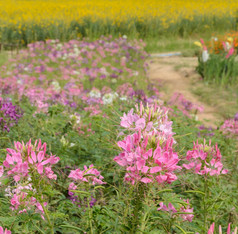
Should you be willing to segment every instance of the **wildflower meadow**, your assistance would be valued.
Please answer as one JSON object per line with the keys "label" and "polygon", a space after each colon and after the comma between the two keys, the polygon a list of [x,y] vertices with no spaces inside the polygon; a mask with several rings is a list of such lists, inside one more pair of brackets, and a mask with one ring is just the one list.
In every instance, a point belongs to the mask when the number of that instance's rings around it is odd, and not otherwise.
{"label": "wildflower meadow", "polygon": [[[177,233],[237,234],[238,220],[238,173],[238,85],[237,55],[238,43],[237,31],[237,4],[233,1],[184,1],[135,1],[80,1],[38,1],[12,1],[1,7],[0,32],[0,42],[3,46],[0,50],[0,233],[88,233],[92,234],[127,233],[135,234],[144,233],[160,234]],[[203,100],[196,102],[191,87],[185,92],[178,88],[171,92],[158,80],[150,78],[151,66],[157,62],[160,69],[170,63],[163,60],[154,60],[154,51],[148,49],[149,37],[176,35],[183,41],[191,33],[195,33],[192,59],[196,64],[192,72],[200,77],[192,85]],[[216,105],[215,101],[225,103],[219,117],[209,121],[201,116]],[[18,50],[10,51],[3,48],[6,43],[19,44]],[[217,28],[211,38],[196,33]],[[215,93],[222,93],[222,100],[215,97]],[[174,71],[187,64],[179,64]],[[231,32],[222,33],[223,28]]]}

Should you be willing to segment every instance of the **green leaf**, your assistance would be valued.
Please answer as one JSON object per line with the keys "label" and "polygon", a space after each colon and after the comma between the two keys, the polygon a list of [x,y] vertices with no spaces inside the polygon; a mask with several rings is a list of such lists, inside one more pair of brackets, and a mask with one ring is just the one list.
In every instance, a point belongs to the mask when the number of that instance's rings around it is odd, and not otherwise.
{"label": "green leaf", "polygon": [[203,195],[204,197],[205,195],[205,193],[201,191],[197,190],[190,190],[186,191],[183,192],[187,193],[198,193]]}
{"label": "green leaf", "polygon": [[84,233],[85,233],[87,232],[82,229],[81,228],[70,225],[60,225],[60,227],[62,227],[76,230],[80,231]]}
{"label": "green leaf", "polygon": [[80,194],[84,194],[90,196],[91,196],[91,193],[85,191],[73,190],[69,190],[72,192]]}
{"label": "green leaf", "polygon": [[96,189],[101,189],[99,188],[105,189],[105,187],[101,186],[97,186],[93,188]]}
{"label": "green leaf", "polygon": [[172,192],[174,190],[170,189],[163,189],[165,190],[161,190],[157,192],[157,194],[165,192]]}
{"label": "green leaf", "polygon": [[183,232],[181,233],[187,234],[180,226],[176,225],[175,226]]}
{"label": "green leaf", "polygon": [[[84,175],[83,176],[83,177],[96,176],[93,174],[86,174]],[[91,169],[91,168],[90,167],[90,169]]]}

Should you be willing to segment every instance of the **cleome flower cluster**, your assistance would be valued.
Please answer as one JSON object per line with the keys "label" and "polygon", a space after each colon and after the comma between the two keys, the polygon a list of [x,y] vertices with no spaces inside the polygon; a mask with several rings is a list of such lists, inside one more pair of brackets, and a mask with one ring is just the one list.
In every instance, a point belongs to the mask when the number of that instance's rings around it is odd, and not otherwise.
{"label": "cleome flower cluster", "polygon": [[220,128],[220,129],[224,135],[228,136],[226,137],[231,137],[238,138],[238,112],[237,112],[234,117],[233,119],[227,119]]}
{"label": "cleome flower cluster", "polygon": [[[45,208],[48,204],[44,192],[44,191],[48,184],[51,188],[50,180],[57,180],[57,176],[52,169],[52,166],[59,162],[60,158],[54,155],[48,155],[46,152],[46,143],[42,144],[41,140],[37,141],[33,144],[32,144],[30,139],[27,143],[14,142],[14,149],[6,148],[7,154],[6,158],[3,162],[3,164],[0,168],[0,174],[1,180],[7,178],[10,183],[5,190],[5,196],[9,197],[11,205],[10,210],[19,212],[17,214],[26,213],[30,210],[35,210],[35,212],[40,214],[43,219],[45,219],[44,215],[45,213]],[[84,183],[83,189],[87,188],[90,186],[106,184],[106,183],[102,181],[104,178],[97,169],[95,169],[93,164],[88,167],[84,165],[84,170],[77,169],[75,170],[71,170],[68,178],[72,179],[75,182],[69,183],[69,191],[70,199],[75,203],[81,202],[79,198],[70,190],[74,190],[78,189],[80,184]],[[90,208],[95,204],[96,200],[93,196],[91,196],[90,203]],[[91,194],[86,191],[85,193]]]}
{"label": "cleome flower cluster", "polygon": [[33,173],[38,173],[40,177],[45,177],[56,180],[57,176],[54,173],[51,168],[53,164],[56,164],[60,159],[54,155],[46,155],[46,143],[42,144],[41,140],[37,141],[32,145],[30,140],[27,144],[16,142],[14,144],[16,149],[7,148],[7,156],[4,162],[2,167],[7,171],[8,176],[12,176],[15,182],[24,181],[29,176]]}
{"label": "cleome flower cluster", "polygon": [[[93,164],[91,164],[88,169],[87,166],[84,166],[84,170],[80,170],[79,168],[75,170],[71,170],[71,171],[68,177],[74,181],[70,183],[68,188],[69,192],[68,193],[70,197],[70,200],[79,207],[86,206],[86,207],[89,205],[91,208],[96,202],[96,200],[92,194],[88,190],[85,194],[89,196],[85,196],[83,200],[78,196],[79,194],[74,190],[78,190],[80,189],[82,184],[87,186],[85,187],[90,187],[92,186],[106,184],[106,182],[102,182],[104,178],[97,169],[95,169]],[[88,204],[87,203],[87,198],[89,198]],[[83,188],[84,190],[84,185]]]}
{"label": "cleome flower cluster", "polygon": [[44,200],[43,195],[39,195],[39,191],[44,187],[44,183],[47,183],[48,180],[56,180],[57,176],[52,169],[52,165],[56,164],[60,159],[54,155],[50,155],[46,154],[46,143],[42,144],[41,140],[35,142],[33,146],[30,139],[26,144],[18,142],[14,142],[14,149],[7,148],[7,154],[6,158],[3,162],[3,164],[0,168],[0,176],[8,178],[12,181],[11,185],[7,187],[5,195],[11,198],[11,209],[15,210],[19,213],[27,212],[27,210],[35,209],[38,214],[39,212],[44,220],[44,208],[41,206],[45,206],[48,204]]}
{"label": "cleome flower cluster", "polygon": [[176,209],[170,202],[167,207],[163,202],[161,202],[159,203],[160,207],[156,210],[160,211],[161,210],[167,212],[173,217],[175,217],[177,215],[181,217],[184,221],[187,221],[192,222],[193,216],[194,218],[193,212],[193,208],[190,207],[189,200],[187,199],[188,200],[184,200],[185,205],[180,205],[180,208],[178,209]]}
{"label": "cleome flower cluster", "polygon": [[209,175],[211,176],[223,174],[227,174],[229,170],[223,169],[223,165],[221,161],[222,157],[222,156],[218,147],[216,143],[215,147],[211,145],[211,141],[209,141],[209,145],[206,144],[205,139],[203,144],[198,144],[198,140],[195,144],[195,141],[194,144],[193,150],[187,152],[186,160],[188,161],[188,164],[183,164],[183,167],[189,170],[193,170],[195,174],[204,175]]}
{"label": "cleome flower cluster", "polygon": [[156,104],[152,105],[149,105],[145,108],[141,102],[140,108],[136,107],[137,111],[135,114],[133,108],[128,114],[124,114],[121,118],[121,126],[129,130],[130,134],[125,136],[124,140],[118,142],[117,144],[123,151],[117,156],[114,159],[119,165],[126,168],[125,180],[133,184],[137,182],[148,183],[157,183],[159,184],[170,183],[178,179],[174,172],[181,169],[181,167],[177,165],[180,160],[177,153],[173,149],[173,145],[175,142],[172,136],[175,134],[172,131],[172,121],[169,121],[167,115],[167,111]]}

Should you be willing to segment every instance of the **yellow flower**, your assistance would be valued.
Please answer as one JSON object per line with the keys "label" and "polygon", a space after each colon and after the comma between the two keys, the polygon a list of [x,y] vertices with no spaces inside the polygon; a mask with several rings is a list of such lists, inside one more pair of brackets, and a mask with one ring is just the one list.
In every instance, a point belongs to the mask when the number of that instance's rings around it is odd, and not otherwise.
{"label": "yellow flower", "polygon": [[227,37],[227,41],[231,43],[232,45],[233,41],[233,38],[231,37]]}
{"label": "yellow flower", "polygon": [[198,41],[194,42],[195,45],[200,47],[201,48],[202,48],[202,44]]}

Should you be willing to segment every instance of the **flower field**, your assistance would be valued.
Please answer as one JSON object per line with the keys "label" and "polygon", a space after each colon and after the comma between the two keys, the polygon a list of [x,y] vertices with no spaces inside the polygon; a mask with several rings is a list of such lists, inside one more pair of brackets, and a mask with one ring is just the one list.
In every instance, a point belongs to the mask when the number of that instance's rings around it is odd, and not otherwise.
{"label": "flower field", "polygon": [[[82,1],[62,0],[18,0],[0,3],[0,233],[85,233],[96,234],[127,233],[133,234],[146,233],[157,234],[180,233],[213,234],[218,233],[237,234],[238,221],[237,184],[238,146],[238,71],[237,67],[238,41],[237,31],[238,5],[237,1],[199,1],[125,0],[115,1],[97,0]],[[149,48],[160,46],[159,38],[182,40],[196,35],[197,40],[187,60],[178,57],[176,66],[170,62],[149,54]],[[200,86],[200,96],[207,96],[207,102],[194,97],[196,86]],[[216,102],[225,104],[219,111],[221,116],[216,116]],[[17,51],[6,51],[7,46],[18,45]],[[170,80],[166,73],[174,75],[176,80]],[[208,40],[205,33],[212,34],[212,38]],[[209,110],[211,119],[205,119]],[[185,61],[193,61],[192,67]],[[151,77],[151,69],[154,65],[154,73]]]}
{"label": "flower field", "polygon": [[13,42],[21,45],[31,43],[35,41],[50,39],[58,39],[65,41],[87,36],[93,38],[103,35],[110,35],[117,36],[125,34],[133,38],[158,37],[165,35],[191,36],[191,34],[218,30],[235,30],[237,26],[237,13],[238,5],[237,1],[227,0],[228,1],[214,0],[203,1],[187,0],[173,0],[166,2],[159,0],[139,0],[135,1],[131,0],[110,1],[104,0],[92,1],[74,1],[66,0],[60,1],[52,0],[48,1],[44,0],[29,1],[17,0],[16,1],[0,2],[0,36],[2,42]]}
{"label": "flower field", "polygon": [[169,102],[163,102],[159,87],[152,83],[147,77],[149,55],[145,51],[145,43],[141,40],[129,40],[124,38],[101,37],[93,41],[86,39],[63,42],[52,40],[31,43],[1,66],[0,79],[0,136],[0,180],[1,184],[0,197],[0,233],[70,233],[74,231],[78,233],[216,233],[217,229],[237,232],[238,219],[237,210],[237,115],[221,124],[216,129],[203,127],[193,116],[203,111],[203,107],[186,99],[183,95],[175,93]]}

